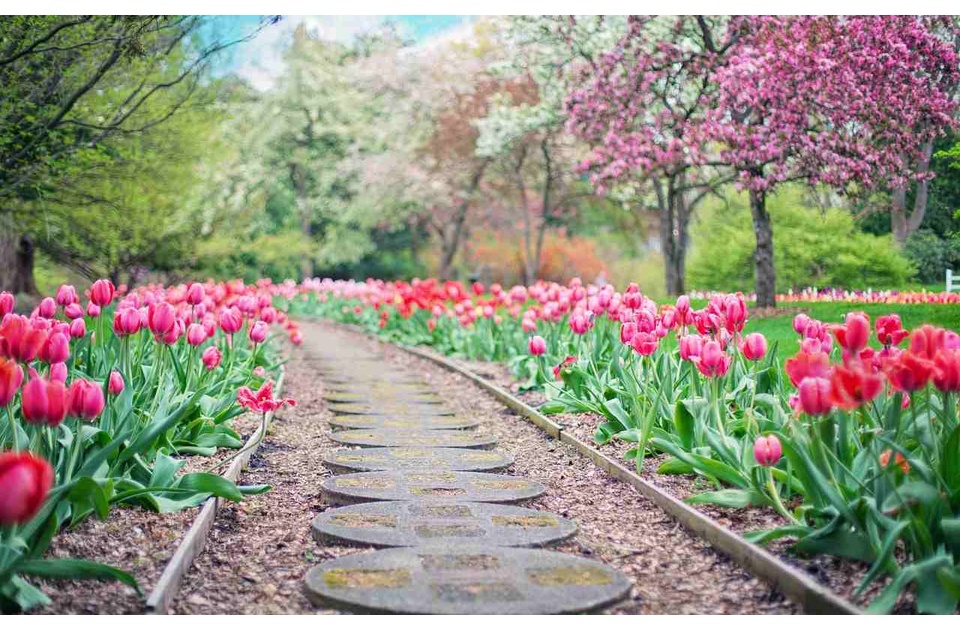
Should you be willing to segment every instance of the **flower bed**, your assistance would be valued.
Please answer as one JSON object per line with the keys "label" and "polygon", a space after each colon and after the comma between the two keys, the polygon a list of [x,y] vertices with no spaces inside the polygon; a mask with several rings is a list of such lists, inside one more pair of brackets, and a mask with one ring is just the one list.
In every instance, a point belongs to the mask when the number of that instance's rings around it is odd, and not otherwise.
{"label": "flower bed", "polygon": [[431,346],[441,352],[470,359],[507,363],[526,389],[541,389],[546,399],[539,409],[546,413],[591,413],[602,419],[593,431],[597,443],[628,443],[627,456],[641,468],[648,457],[657,462],[658,474],[697,474],[704,489],[686,498],[689,503],[766,509],[777,515],[773,525],[747,534],[755,542],[789,541],[798,553],[839,555],[869,565],[857,592],[865,591],[883,575],[887,584],[871,602],[871,611],[891,611],[902,591],[910,590],[918,612],[954,613],[960,600],[960,435],[956,394],[960,389],[960,335],[931,325],[905,331],[895,313],[874,322],[853,307],[842,323],[819,322],[801,314],[793,321],[802,349],[783,364],[760,334],[750,332],[746,302],[740,295],[713,295],[703,309],[694,309],[685,295],[674,304],[656,305],[633,285],[621,293],[608,286],[539,284],[509,289],[424,281],[409,283],[314,281],[288,293],[291,312],[304,311],[363,326],[389,340]]}
{"label": "flower bed", "polygon": [[245,495],[269,490],[262,486],[240,487],[216,473],[231,457],[209,470],[184,472],[187,456],[212,456],[220,449],[240,449],[240,436],[230,425],[245,407],[263,414],[279,402],[272,397],[271,379],[276,378],[280,363],[269,326],[283,325],[291,341],[299,343],[300,333],[284,312],[271,305],[277,288],[266,282],[251,287],[239,281],[159,287],[149,285],[129,291],[100,279],[87,292],[85,306],[74,287],[63,285],[54,297],[44,298],[30,316],[15,314],[13,296],[0,293],[0,402],[7,408],[0,432],[0,610],[28,610],[49,600],[29,578],[92,578],[116,580],[140,590],[132,576],[116,568],[85,560],[43,556],[55,535],[63,527],[76,525],[92,514],[105,519],[114,505],[135,505],[158,512],[172,512],[199,505],[212,495],[239,502]]}

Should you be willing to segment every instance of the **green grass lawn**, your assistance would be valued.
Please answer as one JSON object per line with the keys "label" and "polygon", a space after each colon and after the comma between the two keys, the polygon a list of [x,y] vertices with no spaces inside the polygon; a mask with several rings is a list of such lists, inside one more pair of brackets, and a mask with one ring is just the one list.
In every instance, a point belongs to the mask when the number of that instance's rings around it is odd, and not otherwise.
{"label": "green grass lawn", "polygon": [[[824,303],[798,305],[801,311],[816,319],[828,323],[841,323],[846,313],[859,310],[869,314],[872,323],[879,316],[894,313],[900,314],[905,329],[912,329],[922,324],[927,323],[953,330],[960,331],[960,305],[914,304],[864,304],[830,302]],[[794,354],[799,348],[799,339],[792,326],[795,313],[762,318],[751,318],[747,327],[747,332],[761,332],[766,336],[771,346],[776,343],[781,357],[785,358]],[[878,347],[876,340],[872,337],[871,342]]]}

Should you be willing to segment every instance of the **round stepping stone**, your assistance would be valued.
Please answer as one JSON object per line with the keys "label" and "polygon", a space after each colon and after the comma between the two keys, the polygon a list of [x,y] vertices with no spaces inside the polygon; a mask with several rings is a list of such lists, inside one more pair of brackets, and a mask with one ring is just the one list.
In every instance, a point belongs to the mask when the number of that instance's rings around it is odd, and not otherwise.
{"label": "round stepping stone", "polygon": [[479,421],[449,416],[402,417],[380,416],[369,416],[348,414],[335,416],[329,421],[329,425],[341,428],[364,429],[411,430],[416,431],[442,429],[465,429],[479,426]]}
{"label": "round stepping stone", "polygon": [[430,470],[479,471],[501,469],[510,466],[515,458],[502,452],[473,449],[446,448],[392,447],[383,448],[341,449],[325,454],[322,461],[329,468],[336,470],[351,470],[368,471],[387,470],[391,471]]}
{"label": "round stepping stone", "polygon": [[631,583],[624,575],[598,562],[553,551],[467,546],[455,551],[429,547],[388,549],[342,557],[322,563],[309,571],[305,579],[308,598],[315,604],[366,611],[415,614],[551,614],[584,612],[600,608],[620,600],[629,595]]}
{"label": "round stepping stone", "polygon": [[406,430],[372,429],[368,430],[359,429],[335,432],[330,436],[333,440],[343,444],[383,447],[397,446],[416,447],[449,447],[472,448],[492,448],[497,442],[495,437],[477,435],[473,433],[457,430],[422,430],[418,431]]}
{"label": "round stepping stone", "polygon": [[376,405],[384,403],[403,403],[423,405],[436,405],[445,402],[434,394],[417,394],[413,395],[396,392],[361,392],[336,392],[326,391],[323,395],[324,399],[336,403],[366,403]]}
{"label": "round stepping stone", "polygon": [[574,522],[549,513],[519,507],[487,503],[451,502],[437,503],[387,501],[368,503],[328,510],[317,516],[312,523],[313,536],[320,544],[344,542],[382,547],[429,546],[455,548],[465,544],[494,546],[543,546],[572,536],[577,530]]}
{"label": "round stepping stone", "polygon": [[340,475],[324,480],[321,485],[324,497],[333,504],[349,504],[367,501],[410,501],[433,502],[451,500],[508,503],[534,498],[543,494],[546,489],[542,484],[531,480],[503,475],[474,472],[442,471],[378,471]]}
{"label": "round stepping stone", "polygon": [[437,405],[425,405],[413,403],[406,404],[396,401],[373,403],[369,402],[363,403],[333,403],[328,406],[332,412],[340,414],[379,415],[437,416],[445,416],[454,415],[453,411],[441,408]]}

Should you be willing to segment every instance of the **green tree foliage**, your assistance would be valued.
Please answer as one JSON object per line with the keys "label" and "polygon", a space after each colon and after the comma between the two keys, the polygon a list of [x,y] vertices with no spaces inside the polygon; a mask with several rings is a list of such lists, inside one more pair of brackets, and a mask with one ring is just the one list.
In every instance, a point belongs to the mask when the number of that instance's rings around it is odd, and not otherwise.
{"label": "green tree foliage", "polygon": [[[890,237],[865,234],[859,230],[849,212],[834,208],[822,210],[804,204],[802,190],[791,188],[769,199],[769,207],[774,227],[774,253],[779,285],[784,290],[807,287],[894,288],[908,281],[914,273],[912,266],[894,247]],[[752,291],[754,282],[753,265],[754,240],[750,228],[750,215],[745,195],[729,192],[726,203],[710,201],[693,231],[694,252],[690,267],[691,284],[698,289],[726,291]]]}

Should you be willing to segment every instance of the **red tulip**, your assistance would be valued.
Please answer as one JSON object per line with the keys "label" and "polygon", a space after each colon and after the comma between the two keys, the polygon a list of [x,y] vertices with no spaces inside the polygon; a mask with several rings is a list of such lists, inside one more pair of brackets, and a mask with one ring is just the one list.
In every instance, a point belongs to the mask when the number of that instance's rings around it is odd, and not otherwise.
{"label": "red tulip", "polygon": [[829,358],[827,354],[819,352],[812,353],[808,352],[801,352],[785,361],[784,367],[793,386],[798,387],[801,382],[806,378],[811,377],[823,377],[828,374],[830,367]]}
{"label": "red tulip", "polygon": [[879,342],[885,346],[895,346],[902,342],[910,333],[903,329],[900,316],[896,314],[890,314],[878,317],[876,321],[876,335]]}
{"label": "red tulip", "polygon": [[212,370],[219,366],[222,356],[219,350],[214,346],[209,346],[202,354],[202,361],[207,370]]}
{"label": "red tulip", "polygon": [[[910,466],[909,463],[900,452],[897,452],[894,458],[894,462],[903,474],[908,474],[910,470]],[[879,457],[879,463],[882,468],[886,469],[890,463],[891,456],[893,456],[893,452],[888,449],[881,453]]]}
{"label": "red tulip", "polygon": [[189,344],[196,347],[200,345],[206,341],[207,337],[206,331],[202,324],[194,323],[187,328],[186,338]]}
{"label": "red tulip", "polygon": [[853,354],[857,353],[865,347],[869,341],[870,329],[869,319],[867,315],[861,312],[854,312],[847,315],[844,326],[838,326],[833,328],[834,335],[839,345],[845,350]]}
{"label": "red tulip", "polygon": [[888,380],[895,389],[905,392],[912,392],[924,388],[933,375],[934,363],[911,352],[904,352],[886,363],[885,370]]}
{"label": "red tulip", "polygon": [[108,305],[113,301],[115,294],[115,288],[112,282],[106,279],[101,279],[94,282],[90,290],[90,298],[92,303],[99,307],[103,307]]}
{"label": "red tulip", "polygon": [[46,460],[27,452],[0,452],[0,525],[6,526],[16,524],[21,525],[30,521],[39,511],[54,481],[54,471]]}
{"label": "red tulip", "polygon": [[768,436],[760,436],[755,440],[754,447],[754,453],[755,459],[759,465],[766,467],[774,466],[782,458],[782,447],[778,438],[773,434]]}
{"label": "red tulip", "polygon": [[248,335],[249,338],[252,343],[257,344],[263,343],[266,339],[268,332],[268,327],[266,323],[262,321],[257,321],[250,329]]}
{"label": "red tulip", "polygon": [[24,375],[22,367],[14,361],[3,358],[0,358],[0,406],[5,407],[11,403],[24,379]]}
{"label": "red tulip", "polygon": [[263,413],[274,411],[279,408],[286,405],[295,406],[296,402],[292,398],[280,399],[274,399],[272,391],[272,385],[268,380],[260,388],[257,392],[253,392],[249,387],[240,387],[238,390],[237,400],[240,405],[248,409],[257,411]]}
{"label": "red tulip", "polygon": [[72,382],[68,391],[68,411],[71,416],[89,421],[97,418],[104,409],[105,403],[102,387],[83,379],[77,379]]}
{"label": "red tulip", "polygon": [[125,384],[122,375],[114,369],[110,374],[108,382],[108,390],[110,394],[116,396],[123,392],[125,388]]}
{"label": "red tulip", "polygon": [[801,380],[798,390],[800,406],[801,410],[808,415],[824,415],[830,412],[832,408],[832,389],[830,380],[823,377],[808,377]]}
{"label": "red tulip", "polygon": [[528,347],[530,354],[534,356],[540,356],[544,354],[547,348],[545,340],[540,336],[534,336],[529,339]]}
{"label": "red tulip", "polygon": [[960,392],[960,350],[943,350],[937,354],[934,363],[935,369],[933,377],[934,386],[939,390],[943,392]]}
{"label": "red tulip", "polygon": [[188,288],[186,294],[186,302],[191,305],[197,305],[203,302],[205,295],[204,287],[198,283],[192,283]]}
{"label": "red tulip", "polygon": [[54,380],[47,380],[35,375],[31,367],[31,379],[23,386],[21,398],[21,409],[24,420],[32,424],[46,424],[50,426],[58,426],[63,420],[66,414],[68,406],[67,388],[62,382]]}
{"label": "red tulip", "polygon": [[854,367],[836,366],[833,370],[831,380],[831,388],[832,402],[839,407],[846,409],[855,409],[872,400],[880,393],[883,387],[883,381],[880,375],[869,372],[861,367]]}
{"label": "red tulip", "polygon": [[753,361],[757,361],[763,358],[767,351],[767,341],[763,334],[759,333],[752,333],[744,337],[741,349],[746,359]]}
{"label": "red tulip", "polygon": [[0,324],[0,355],[9,357],[25,363],[33,361],[40,352],[47,339],[48,332],[38,326],[39,322],[34,322],[23,316],[8,313]]}

